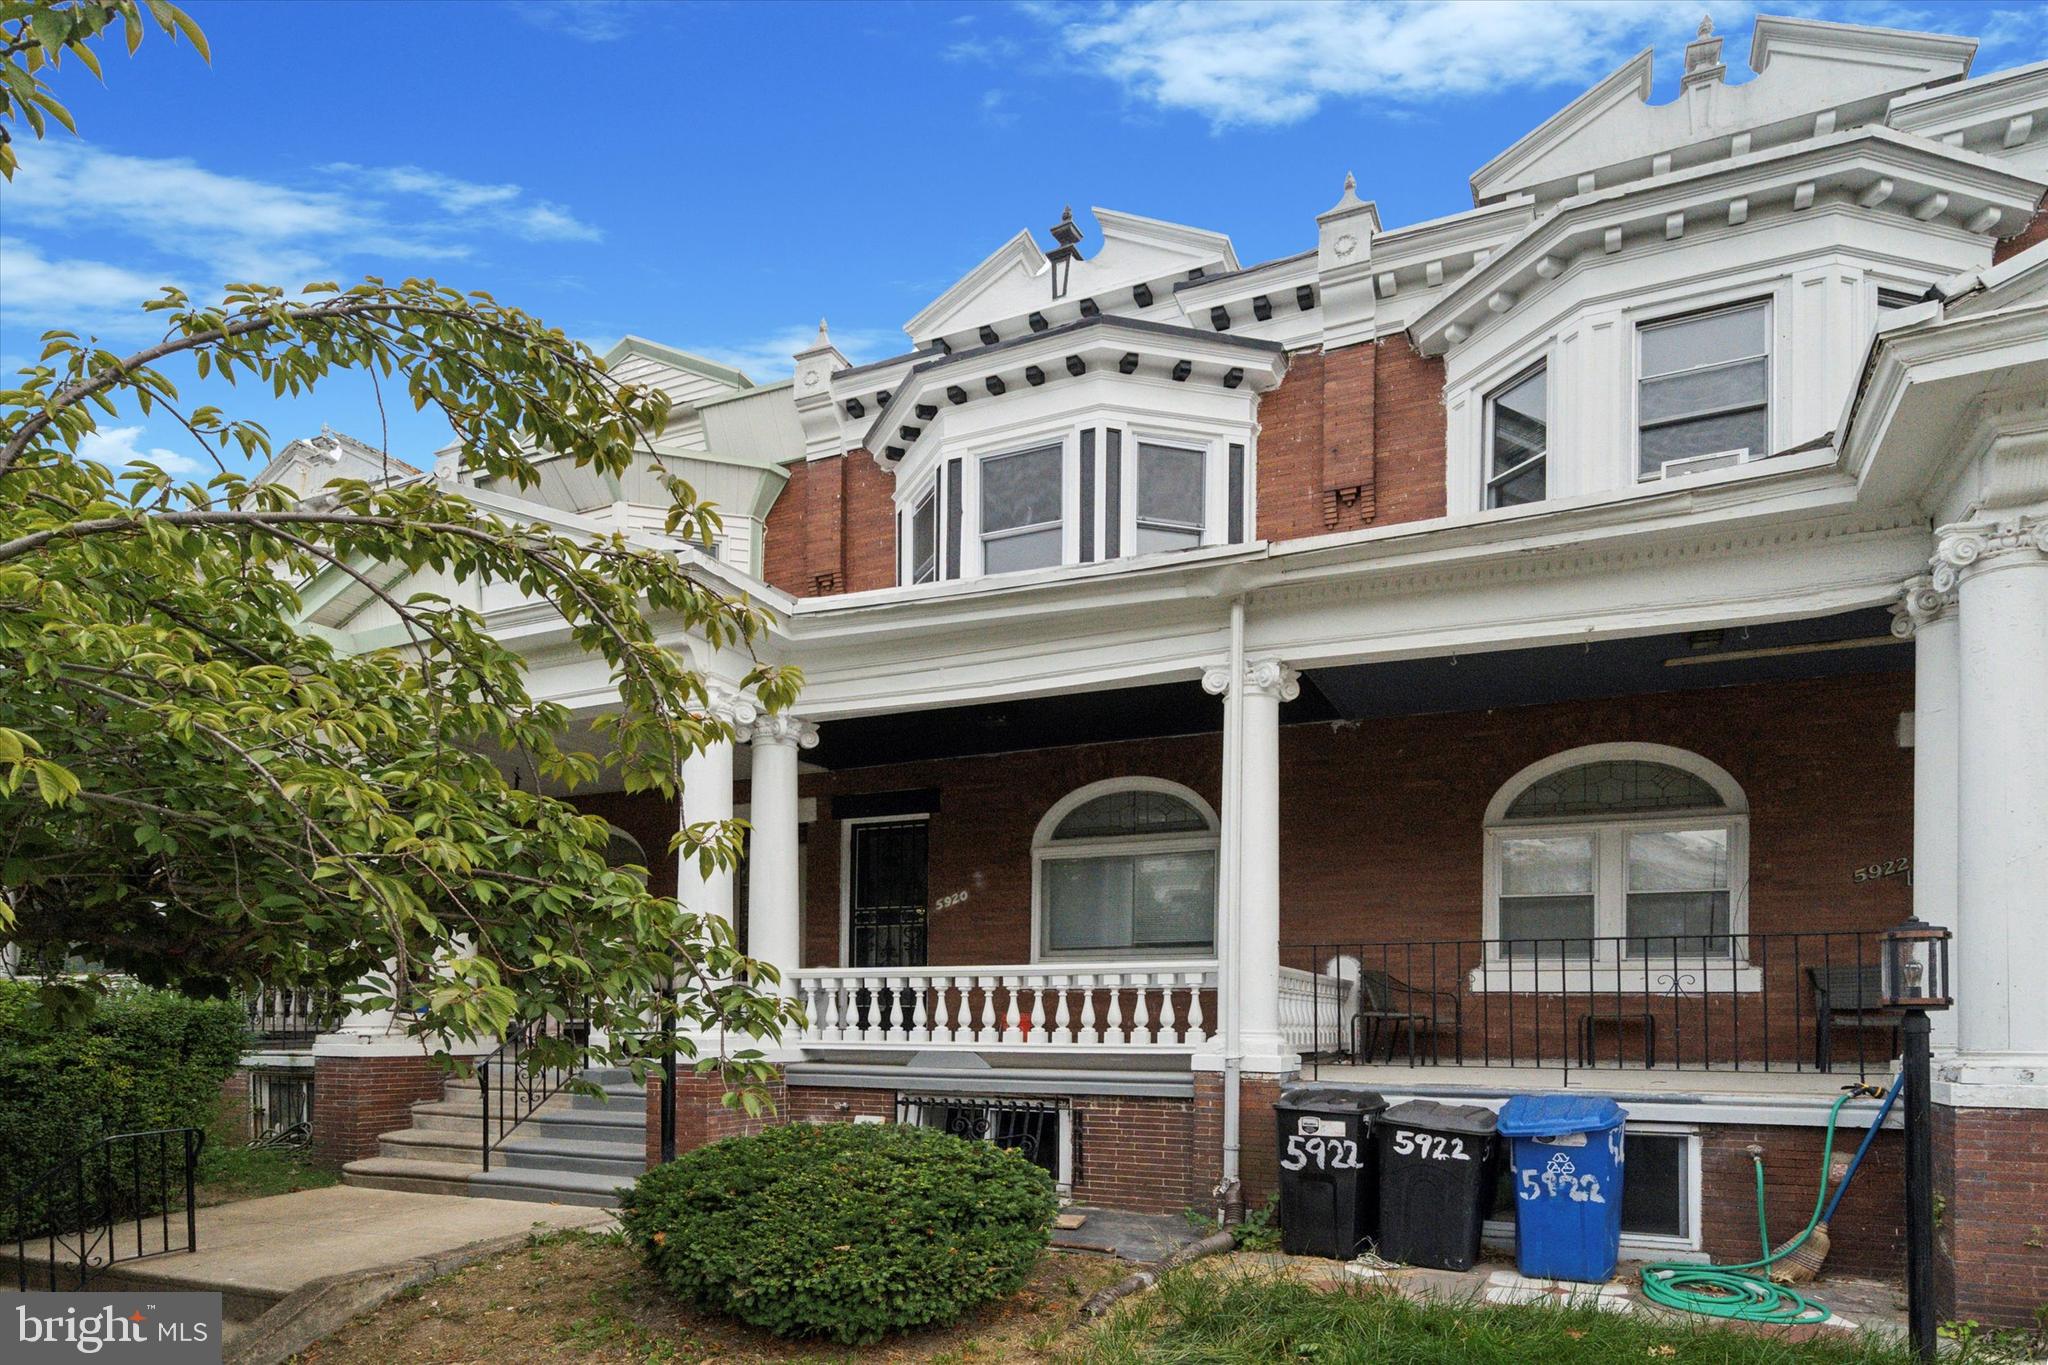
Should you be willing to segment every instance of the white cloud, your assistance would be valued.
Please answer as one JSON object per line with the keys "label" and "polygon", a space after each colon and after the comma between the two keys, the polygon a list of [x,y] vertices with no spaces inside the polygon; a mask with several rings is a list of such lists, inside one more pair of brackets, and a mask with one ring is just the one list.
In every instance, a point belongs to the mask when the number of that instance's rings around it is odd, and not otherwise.
{"label": "white cloud", "polygon": [[545,200],[528,200],[522,187],[516,184],[483,184],[412,166],[374,168],[339,162],[322,170],[348,179],[374,191],[426,198],[462,222],[493,228],[530,241],[557,240],[598,240],[603,235],[597,228],[577,220],[567,208]]}
{"label": "white cloud", "polygon": [[606,43],[625,37],[631,30],[639,7],[624,0],[516,0],[513,10],[523,21],[534,27],[557,33],[576,41],[588,43]]}
{"label": "white cloud", "polygon": [[203,478],[217,471],[211,462],[162,447],[139,448],[145,429],[140,425],[102,429],[88,433],[80,440],[79,458],[99,464],[117,472],[133,461],[146,461],[179,478]]}
{"label": "white cloud", "polygon": [[[1480,95],[1511,85],[1583,87],[1646,45],[1690,37],[1702,10],[1699,0],[1620,4],[1597,0],[1276,0],[1147,0],[1120,10],[1041,8],[1034,11],[1057,26],[1064,45],[1145,102],[1204,115],[1217,125],[1284,125],[1309,117],[1328,101],[1358,101],[1409,104]],[[1710,4],[1716,16],[1746,14],[1748,7]]]}
{"label": "white cloud", "polygon": [[[817,330],[815,324],[793,326],[737,345],[692,347],[705,357],[740,370],[757,383],[771,383],[787,377],[794,372],[793,355],[815,345]],[[909,350],[908,340],[900,331],[892,332],[882,329],[830,329],[830,341],[855,365]]]}
{"label": "white cloud", "polygon": [[9,237],[0,239],[0,317],[23,322],[62,316],[94,315],[131,310],[157,294],[165,281],[153,275],[104,262],[74,259],[49,259],[30,242]]}

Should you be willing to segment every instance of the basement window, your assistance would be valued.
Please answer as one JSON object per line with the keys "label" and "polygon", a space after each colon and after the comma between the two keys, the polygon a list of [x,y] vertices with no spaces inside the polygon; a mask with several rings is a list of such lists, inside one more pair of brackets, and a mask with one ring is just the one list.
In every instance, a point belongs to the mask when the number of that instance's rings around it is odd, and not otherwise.
{"label": "basement window", "polygon": [[[1694,1251],[1700,1249],[1700,1138],[1695,1130],[1674,1125],[1641,1124],[1630,1121],[1624,1136],[1625,1179],[1621,1216],[1622,1242],[1624,1249],[1645,1252]],[[1511,1165],[1503,1160],[1492,1207],[1484,1229],[1488,1241],[1513,1244],[1517,1207]]]}
{"label": "basement window", "polygon": [[1002,1149],[1013,1151],[1052,1176],[1063,1200],[1071,1196],[1074,1162],[1072,1110],[1062,1102],[1020,1098],[956,1095],[923,1095],[903,1093],[897,1100],[897,1122],[938,1129],[968,1140],[988,1142]]}

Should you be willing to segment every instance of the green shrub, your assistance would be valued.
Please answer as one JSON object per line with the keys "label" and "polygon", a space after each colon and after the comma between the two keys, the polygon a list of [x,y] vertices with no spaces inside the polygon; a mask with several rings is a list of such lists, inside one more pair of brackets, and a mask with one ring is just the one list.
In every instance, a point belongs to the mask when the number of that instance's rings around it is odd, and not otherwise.
{"label": "green shrub", "polygon": [[1058,1200],[1050,1177],[1020,1156],[989,1145],[914,1126],[795,1124],[707,1145],[646,1173],[623,1200],[622,1225],[668,1288],[698,1308],[727,1314],[786,1337],[825,1336],[846,1344],[868,1344],[889,1333],[944,1324],[1020,1288],[1048,1242]]}
{"label": "green shrub", "polygon": [[[87,1022],[71,1026],[56,1026],[36,1008],[37,987],[30,982],[0,981],[0,1168],[13,1184],[27,1183],[24,1219],[33,1230],[46,1219],[45,1195],[70,1199],[71,1181],[40,1179],[53,1163],[106,1135],[161,1128],[211,1126],[219,1110],[221,1085],[237,1066],[247,1036],[242,1008],[234,1001],[196,1001],[172,993],[137,987],[118,989],[100,1001]],[[133,1190],[135,1173],[119,1160],[90,1174],[118,1189]],[[0,1198],[0,1240],[14,1235],[14,1203]],[[153,1188],[157,1154],[152,1146],[141,1169]],[[182,1153],[171,1153],[171,1171],[181,1173]]]}

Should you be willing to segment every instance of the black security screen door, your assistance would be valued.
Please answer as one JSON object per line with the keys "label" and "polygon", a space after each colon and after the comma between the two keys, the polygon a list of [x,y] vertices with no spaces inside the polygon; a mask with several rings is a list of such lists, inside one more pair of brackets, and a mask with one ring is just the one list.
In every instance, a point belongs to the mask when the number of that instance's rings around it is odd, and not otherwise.
{"label": "black security screen door", "polygon": [[850,966],[865,968],[925,966],[928,883],[928,823],[922,819],[858,824],[852,827],[850,914],[851,943]]}

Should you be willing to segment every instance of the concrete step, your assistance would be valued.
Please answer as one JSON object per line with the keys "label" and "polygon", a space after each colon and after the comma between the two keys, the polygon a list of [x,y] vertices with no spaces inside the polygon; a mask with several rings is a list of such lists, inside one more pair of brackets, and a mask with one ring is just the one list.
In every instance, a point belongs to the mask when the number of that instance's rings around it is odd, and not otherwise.
{"label": "concrete step", "polygon": [[571,1107],[578,1110],[629,1113],[638,1113],[644,1118],[647,1100],[645,1087],[606,1084],[600,1097],[576,1092],[570,1095]]}
{"label": "concrete step", "polygon": [[468,1131],[411,1128],[379,1134],[379,1156],[443,1162],[456,1164],[481,1165],[480,1134],[473,1125]]}
{"label": "concrete step", "polygon": [[645,1143],[567,1141],[550,1139],[535,1140],[519,1137],[507,1141],[493,1153],[492,1166],[513,1169],[573,1172],[617,1177],[629,1182],[643,1173],[646,1167]]}
{"label": "concrete step", "polygon": [[[646,1121],[644,1108],[580,1109],[566,1103],[558,1095],[520,1123],[515,1130],[521,1137],[644,1144]],[[442,1100],[416,1102],[412,1107],[412,1128],[481,1136],[483,1115],[481,1104]],[[494,1113],[492,1124],[495,1133],[499,1124]]]}
{"label": "concrete step", "polygon": [[632,1182],[619,1176],[569,1171],[553,1171],[494,1166],[493,1170],[476,1172],[469,1179],[467,1192],[473,1197],[606,1207],[615,1207],[618,1202],[618,1190]]}
{"label": "concrete step", "polygon": [[343,1183],[354,1186],[440,1195],[463,1196],[470,1193],[469,1182],[472,1175],[481,1174],[479,1167],[457,1163],[378,1156],[347,1163],[342,1169]]}

